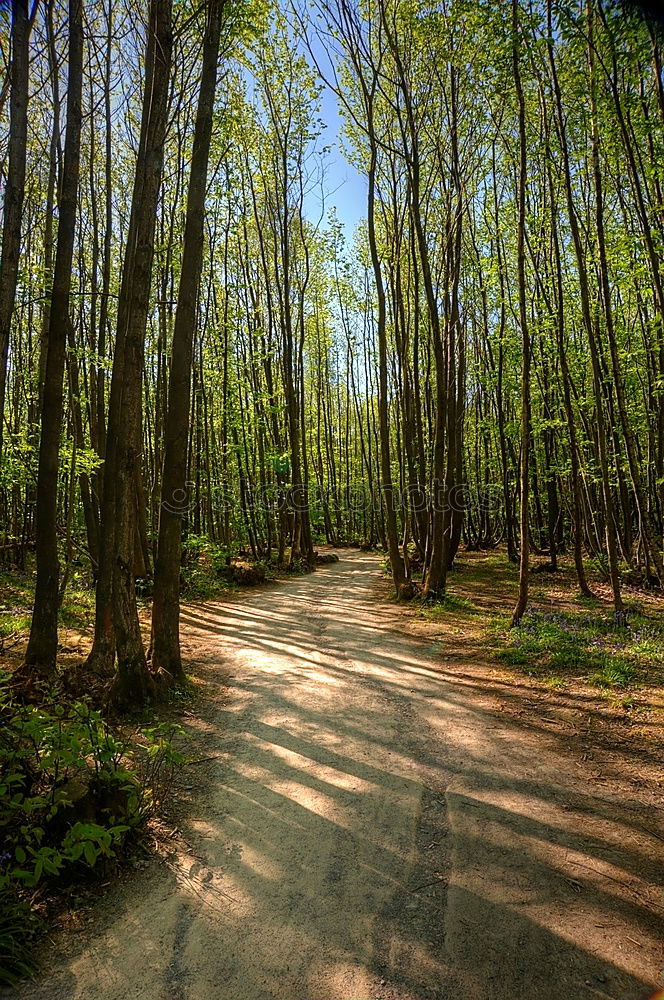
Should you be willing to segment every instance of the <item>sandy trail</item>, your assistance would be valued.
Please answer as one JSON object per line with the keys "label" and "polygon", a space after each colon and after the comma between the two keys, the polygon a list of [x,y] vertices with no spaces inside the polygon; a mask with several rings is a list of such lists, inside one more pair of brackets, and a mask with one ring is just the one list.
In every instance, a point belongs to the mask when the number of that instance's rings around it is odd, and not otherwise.
{"label": "sandy trail", "polygon": [[206,753],[219,759],[187,771],[196,803],[182,829],[189,847],[171,867],[155,864],[101,900],[94,926],[84,939],[61,938],[44,979],[14,992],[22,1000],[459,1000],[592,1000],[636,1000],[654,990],[662,965],[662,830],[655,815],[645,816],[613,792],[610,780],[598,788],[538,731],[524,731],[490,707],[481,689],[487,667],[473,666],[407,634],[401,610],[376,598],[377,558],[343,551],[339,564],[237,600],[188,608],[183,615],[187,649],[211,687],[229,679],[230,694],[201,720],[197,738]]}

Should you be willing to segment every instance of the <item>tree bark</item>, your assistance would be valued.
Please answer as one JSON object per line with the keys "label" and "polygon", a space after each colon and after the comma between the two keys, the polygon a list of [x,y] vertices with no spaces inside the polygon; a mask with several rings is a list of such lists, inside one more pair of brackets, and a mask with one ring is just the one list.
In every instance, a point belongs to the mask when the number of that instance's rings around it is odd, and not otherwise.
{"label": "tree bark", "polygon": [[[552,37],[550,32],[548,48],[558,133],[561,145],[563,173],[568,213],[578,270],[582,316],[590,350],[593,384],[597,419],[596,423],[597,447],[605,512],[605,535],[608,560],[608,574],[612,589],[615,616],[623,616],[624,610],[621,594],[614,507],[610,479],[604,410],[604,397],[598,345],[590,304],[588,275],[572,188],[572,179],[561,93],[555,62]],[[551,0],[549,0],[549,23],[551,23]]]}
{"label": "tree bark", "polygon": [[29,24],[27,0],[12,0],[12,29],[11,38],[12,50],[8,165],[3,210],[2,253],[0,259],[0,462],[2,458],[4,423],[4,411],[10,331],[17,287],[26,168],[29,52]]}
{"label": "tree bark", "polygon": [[48,333],[38,470],[36,515],[36,550],[37,576],[31,629],[25,663],[29,672],[50,676],[56,668],[59,595],[59,566],[56,528],[58,492],[59,450],[63,411],[63,382],[68,331],[71,320],[69,312],[80,166],[80,147],[82,119],[83,40],[82,17],[82,0],[69,0],[69,16],[67,118],[57,243]]}
{"label": "tree bark", "polygon": [[224,0],[208,0],[206,11],[207,20],[204,43],[202,68],[190,173],[181,272],[169,374],[168,405],[165,422],[164,458],[152,622],[152,667],[163,672],[172,684],[184,680],[179,637],[179,605],[182,517],[181,500],[186,494],[187,436],[190,410],[192,357],[203,256],[205,199],[218,69],[221,28]]}
{"label": "tree bark", "polygon": [[600,163],[599,136],[596,93],[594,44],[592,8],[589,2],[587,6],[588,30],[588,60],[590,79],[591,141],[592,170],[595,192],[595,215],[597,238],[600,285],[611,366],[620,420],[623,432],[630,476],[636,502],[639,524],[639,532],[644,541],[647,554],[652,560],[660,587],[664,582],[664,567],[657,540],[654,536],[638,463],[635,440],[628,413],[614,325],[604,223],[604,200],[602,174]]}
{"label": "tree bark", "polygon": [[118,308],[118,323],[110,392],[103,493],[100,565],[96,593],[95,639],[87,665],[97,673],[110,675],[117,651],[118,670],[112,695],[120,708],[141,704],[154,692],[154,683],[148,670],[139,625],[134,582],[135,504],[136,475],[141,459],[141,436],[142,385],[145,335],[150,297],[156,220],[163,165],[172,52],[172,0],[151,0],[147,34],[145,79],[140,138]]}
{"label": "tree bark", "polygon": [[526,141],[526,110],[520,70],[520,46],[518,16],[518,0],[512,0],[512,64],[518,105],[519,161],[518,185],[517,262],[518,282],[519,318],[522,346],[520,438],[521,445],[520,466],[520,555],[518,596],[512,619],[512,626],[518,625],[527,608],[529,588],[529,477],[530,455],[530,378],[531,354],[527,312],[525,261],[526,193],[527,160]]}

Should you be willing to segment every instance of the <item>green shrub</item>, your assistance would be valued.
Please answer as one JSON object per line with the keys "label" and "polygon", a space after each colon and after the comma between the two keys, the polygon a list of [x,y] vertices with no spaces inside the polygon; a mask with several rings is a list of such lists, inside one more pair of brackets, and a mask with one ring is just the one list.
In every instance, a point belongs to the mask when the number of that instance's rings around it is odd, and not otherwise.
{"label": "green shrub", "polygon": [[29,966],[29,942],[35,930],[24,901],[27,893],[62,879],[72,879],[103,862],[117,857],[128,836],[142,824],[164,793],[174,768],[183,761],[171,742],[180,729],[166,724],[143,731],[137,747],[111,729],[99,712],[83,701],[51,703],[39,706],[15,703],[6,675],[0,677],[0,844],[0,908],[5,917],[0,925],[0,964],[5,982],[24,974]]}
{"label": "green shrub", "polygon": [[522,666],[528,664],[530,660],[529,656],[525,651],[511,647],[499,650],[496,654],[496,658],[501,662],[509,666]]}
{"label": "green shrub", "polygon": [[637,672],[634,664],[625,658],[618,656],[605,655],[601,657],[600,669],[590,676],[589,682],[597,687],[608,688],[627,688],[636,680]]}
{"label": "green shrub", "polygon": [[31,618],[29,614],[24,613],[17,611],[4,611],[0,613],[0,640],[10,637],[16,634],[29,631]]}
{"label": "green shrub", "polygon": [[429,620],[434,620],[442,614],[449,612],[472,612],[474,608],[471,600],[464,596],[447,591],[444,595],[433,599],[427,598],[422,598],[420,602],[422,615]]}
{"label": "green shrub", "polygon": [[222,577],[228,566],[230,555],[227,549],[217,544],[205,536],[189,535],[183,542],[181,576],[182,593],[190,599],[204,599],[213,596],[229,586],[229,582]]}

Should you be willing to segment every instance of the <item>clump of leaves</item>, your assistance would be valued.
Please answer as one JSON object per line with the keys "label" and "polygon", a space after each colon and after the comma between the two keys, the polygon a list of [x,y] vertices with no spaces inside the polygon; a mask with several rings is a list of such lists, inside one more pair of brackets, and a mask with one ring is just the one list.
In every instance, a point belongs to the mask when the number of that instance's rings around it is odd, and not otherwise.
{"label": "clump of leaves", "polygon": [[2,597],[0,604],[0,649],[8,642],[29,632],[31,618],[30,613],[33,593],[33,585],[29,574],[16,571],[11,573],[4,571],[0,573],[0,593]]}
{"label": "clump of leaves", "polygon": [[[2,599],[0,606],[0,648],[3,643],[28,634],[30,629],[31,613],[34,597],[34,579],[31,573],[14,570],[0,573],[0,592]],[[89,574],[78,566],[73,566],[60,610],[62,622],[66,627],[85,631],[94,625],[95,592]]]}
{"label": "clump of leaves", "polygon": [[65,626],[85,631],[93,626],[95,611],[95,592],[93,587],[88,585],[89,581],[76,571],[72,573],[71,582],[65,593],[61,609],[61,620]]}
{"label": "clump of leaves", "polygon": [[7,674],[0,676],[0,842],[3,846],[0,861],[0,967],[4,983],[26,974],[30,968],[30,943],[35,931],[26,899],[118,856],[130,836],[139,829],[159,801],[165,797],[175,769],[183,760],[172,741],[182,730],[167,723],[142,732],[138,747],[110,728],[104,718],[85,701],[48,703],[39,706],[20,704],[14,701]]}
{"label": "clump of leaves", "polygon": [[628,688],[636,681],[638,674],[636,665],[625,657],[614,655],[605,655],[601,660],[600,668],[589,677],[590,684],[603,688]]}
{"label": "clump of leaves", "polygon": [[283,567],[283,571],[289,575],[296,576],[306,575],[312,572],[312,567],[305,559],[300,558],[289,562]]}
{"label": "clump of leaves", "polygon": [[189,535],[183,545],[181,576],[182,593],[190,600],[203,600],[215,596],[225,589],[229,589],[230,584],[224,575],[230,560],[229,551],[205,536]]}
{"label": "clump of leaves", "polygon": [[529,674],[560,680],[563,687],[565,677],[579,677],[596,686],[607,689],[626,688],[639,683],[661,683],[664,664],[664,625],[638,614],[628,617],[627,624],[618,623],[608,614],[585,612],[567,612],[529,608],[518,627],[510,628],[505,616],[496,616],[488,631],[495,645],[497,659],[509,666],[525,669]]}

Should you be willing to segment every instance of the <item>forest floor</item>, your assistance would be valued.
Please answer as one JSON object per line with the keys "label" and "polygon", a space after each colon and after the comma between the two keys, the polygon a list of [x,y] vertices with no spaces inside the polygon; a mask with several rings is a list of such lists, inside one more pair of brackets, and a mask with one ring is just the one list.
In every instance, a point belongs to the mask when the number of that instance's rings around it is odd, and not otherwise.
{"label": "forest floor", "polygon": [[[451,582],[456,599],[438,615],[392,603],[376,556],[343,549],[339,564],[259,590],[184,608],[184,649],[202,694],[184,720],[195,749],[174,791],[171,813],[161,826],[157,858],[125,874],[90,911],[79,933],[57,931],[40,978],[9,993],[18,1000],[470,1000],[638,1000],[663,983],[664,759],[661,697],[653,690],[628,702],[572,677],[556,683],[497,662],[486,617],[512,604],[514,570],[488,571],[483,557],[464,554]],[[533,600],[563,606],[572,602],[569,580],[536,577]]]}

